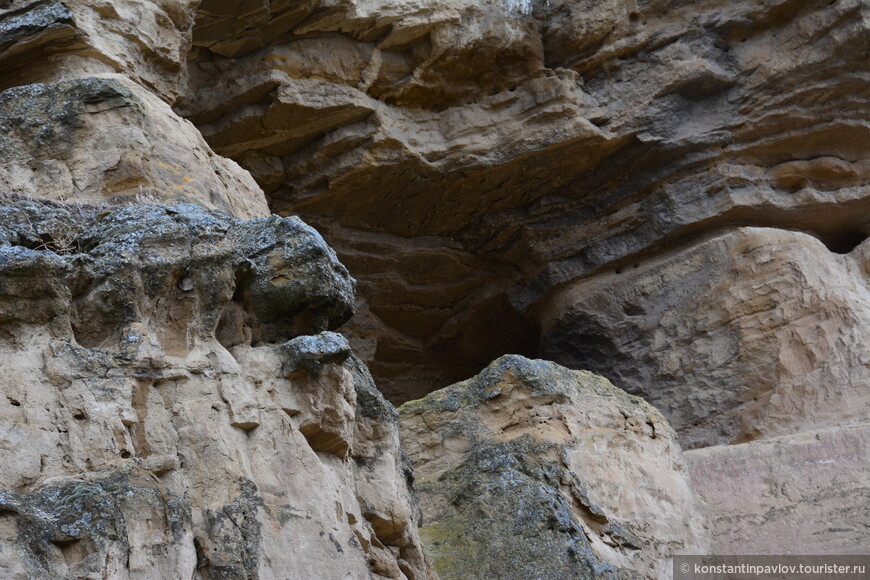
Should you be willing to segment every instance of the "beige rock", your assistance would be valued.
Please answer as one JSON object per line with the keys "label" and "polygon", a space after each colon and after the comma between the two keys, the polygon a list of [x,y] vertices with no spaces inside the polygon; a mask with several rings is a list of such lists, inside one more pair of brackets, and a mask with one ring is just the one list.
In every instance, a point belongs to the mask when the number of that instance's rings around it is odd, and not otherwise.
{"label": "beige rock", "polygon": [[819,240],[802,233],[762,228],[743,228],[653,259],[561,288],[540,310],[543,355],[560,363],[601,372],[659,407],[681,435],[682,444],[690,448],[722,443],[735,443],[833,425],[870,416],[869,366],[870,360],[870,293],[867,286],[867,242],[845,256],[830,252]]}
{"label": "beige rock", "polygon": [[19,86],[0,93],[0,124],[4,128],[0,140],[0,187],[5,192],[29,197],[89,204],[152,202],[194,202],[244,218],[268,215],[269,211],[261,190],[248,174],[231,161],[215,155],[190,123],[174,114],[168,106],[142,87],[121,76],[108,75],[43,84]]}
{"label": "beige rock", "polygon": [[[866,2],[547,0],[329,0],[230,2],[226,0],[0,0],[0,193],[81,203],[74,217],[59,208],[4,212],[0,225],[2,392],[10,394],[0,450],[11,463],[0,499],[0,553],[12,575],[142,577],[155,568],[167,577],[287,572],[297,575],[426,577],[392,417],[357,359],[322,330],[338,326],[353,309],[351,280],[321,245],[273,245],[259,253],[229,232],[252,231],[185,210],[171,214],[180,229],[215,228],[196,244],[148,211],[105,220],[122,239],[105,246],[91,231],[92,203],[188,200],[244,218],[268,215],[266,201],[249,174],[218,156],[170,107],[196,124],[212,148],[250,170],[275,210],[310,215],[360,279],[359,313],[347,334],[398,402],[467,376],[504,351],[547,356],[598,371],[662,407],[689,447],[763,439],[734,447],[712,447],[694,477],[714,508],[714,550],[781,549],[767,531],[812,549],[814,537],[849,550],[863,542],[865,477],[847,450],[833,454],[848,478],[799,463],[830,458],[803,438],[814,433],[832,449],[861,450],[866,419],[868,232],[868,8]],[[604,493],[607,519],[585,520],[593,552],[624,564],[633,541],[612,526],[623,503]],[[803,537],[782,530],[833,508],[847,515],[848,528],[808,526]],[[758,502],[730,503],[726,481],[748,494],[793,478],[801,489],[760,495]],[[299,239],[292,223],[273,219],[245,238]],[[637,557],[643,567],[663,554],[658,535]],[[756,516],[759,529],[740,531],[732,522]],[[642,438],[651,457],[669,455]],[[554,458],[523,454],[534,465]],[[273,346],[300,335],[304,344]]]}
{"label": "beige rock", "polygon": [[870,428],[866,422],[845,427],[805,431],[799,434],[733,446],[718,446],[689,451],[685,456],[695,490],[708,507],[716,552],[722,554],[796,554],[865,555],[868,543],[868,523],[870,516],[866,499],[870,493],[870,470],[867,463]]}
{"label": "beige rock", "polygon": [[0,3],[0,90],[20,85],[54,82],[97,74],[116,73],[126,76],[147,87],[168,102],[174,101],[184,89],[186,57],[190,46],[190,30],[194,21],[194,3],[187,0],[127,0],[120,2],[105,0],[8,0]]}
{"label": "beige rock", "polygon": [[[434,578],[417,536],[417,516],[399,443],[396,411],[377,390],[368,373],[336,334],[321,331],[349,317],[354,283],[319,236],[299,220],[273,217],[246,222],[194,206],[135,207],[75,216],[61,206],[18,201],[0,209],[0,352],[3,364],[0,386],[0,528],[3,579],[104,578]],[[218,341],[238,334],[216,330],[230,324],[247,326],[246,337],[261,337],[255,344]],[[62,231],[76,231],[71,243],[61,248],[55,238]],[[230,308],[237,316],[227,321],[221,314]]]}
{"label": "beige rock", "polygon": [[652,406],[588,372],[568,370],[553,363],[509,355],[496,360],[478,376],[401,406],[401,435],[413,463],[424,516],[421,537],[441,578],[540,578],[544,579],[637,577],[669,578],[672,572],[669,557],[677,553],[707,553],[709,538],[700,504],[695,499],[674,431]]}

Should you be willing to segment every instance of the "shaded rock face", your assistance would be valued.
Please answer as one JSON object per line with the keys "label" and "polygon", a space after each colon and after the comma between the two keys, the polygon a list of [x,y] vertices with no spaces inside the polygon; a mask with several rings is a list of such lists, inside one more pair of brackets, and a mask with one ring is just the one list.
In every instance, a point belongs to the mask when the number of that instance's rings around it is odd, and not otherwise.
{"label": "shaded rock face", "polygon": [[679,250],[657,260],[562,287],[542,309],[542,354],[571,367],[577,366],[614,376],[633,393],[639,394],[663,411],[688,447],[740,442],[834,424],[870,415],[870,392],[866,389],[870,359],[870,295],[868,291],[867,242],[845,255],[830,252],[820,241],[806,234],[766,228],[743,228]]}
{"label": "shaded rock face", "polygon": [[328,577],[425,578],[433,576],[417,537],[417,509],[407,485],[395,410],[380,394],[363,364],[329,332],[352,314],[354,281],[316,232],[297,219],[276,217],[243,221],[196,206],[136,206],[115,211],[79,206],[75,216],[65,207],[20,200],[0,208],[0,355],[3,361],[0,409],[0,533],[4,578],[229,578]]}
{"label": "shaded rock face", "polygon": [[674,431],[651,405],[616,388],[605,379],[584,371],[572,371],[555,364],[512,355],[499,358],[477,376],[400,407],[402,437],[413,463],[424,519],[421,535],[441,578],[667,578],[673,572],[668,558],[675,553],[707,553],[710,538],[699,503],[695,499]]}
{"label": "shaded rock face", "polygon": [[[744,225],[810,232],[838,252],[847,251],[867,235],[868,111],[867,91],[868,9],[862,0],[733,2],[449,1],[418,2],[411,0],[239,3],[214,0],[199,5],[189,57],[191,89],[175,108],[193,121],[216,150],[246,166],[265,190],[273,209],[304,213],[322,230],[353,272],[359,272],[365,320],[354,325],[353,334],[366,335],[373,367],[393,401],[415,398],[479,367],[501,352],[538,353],[534,308],[564,284],[645,262],[678,244]],[[477,341],[458,340],[456,328],[491,329],[493,336]]]}

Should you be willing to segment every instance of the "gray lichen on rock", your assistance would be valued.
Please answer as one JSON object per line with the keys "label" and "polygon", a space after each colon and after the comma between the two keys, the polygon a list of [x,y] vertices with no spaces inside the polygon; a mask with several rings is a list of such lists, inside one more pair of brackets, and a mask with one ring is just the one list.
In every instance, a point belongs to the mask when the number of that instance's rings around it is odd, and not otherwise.
{"label": "gray lichen on rock", "polygon": [[630,395],[591,373],[566,369],[554,363],[510,355],[499,358],[473,378],[400,406],[402,435],[413,463],[424,516],[421,535],[441,578],[637,578],[667,574],[669,556],[679,550],[703,550],[709,541],[700,507],[691,492],[673,431],[658,411],[641,399]]}
{"label": "gray lichen on rock", "polygon": [[0,349],[5,361],[0,381],[0,438],[22,442],[0,453],[14,468],[0,474],[0,561],[10,563],[9,579],[28,580],[104,575],[115,579],[160,574],[164,578],[268,579],[291,569],[297,577],[334,576],[430,577],[432,573],[417,534],[418,508],[408,488],[407,464],[400,449],[395,409],[383,398],[343,337],[327,330],[344,322],[354,308],[354,281],[317,232],[297,218],[274,217],[245,221],[197,205],[75,206],[10,197],[0,208]]}
{"label": "gray lichen on rock", "polygon": [[171,560],[174,552],[181,560],[185,557],[183,546],[190,541],[191,517],[190,506],[184,499],[173,494],[153,475],[133,465],[128,465],[115,471],[91,474],[88,479],[70,479],[52,482],[32,493],[0,492],[0,514],[12,514],[17,531],[16,544],[21,550],[22,563],[30,570],[30,577],[51,580],[71,577],[65,571],[80,577],[101,572],[109,558],[129,557],[132,545],[156,540],[142,536],[142,518],[156,518],[159,526],[163,526],[168,534],[147,547]]}

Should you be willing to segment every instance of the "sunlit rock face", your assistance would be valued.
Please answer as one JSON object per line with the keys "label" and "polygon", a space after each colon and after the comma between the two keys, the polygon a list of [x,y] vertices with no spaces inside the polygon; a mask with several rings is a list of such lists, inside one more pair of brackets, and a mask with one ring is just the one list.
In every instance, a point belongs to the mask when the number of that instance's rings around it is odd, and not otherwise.
{"label": "sunlit rock face", "polygon": [[230,578],[326,577],[427,578],[433,574],[417,540],[417,505],[412,499],[398,437],[397,415],[342,337],[330,332],[352,313],[354,281],[319,235],[295,217],[243,221],[193,205],[132,207],[119,210],[18,201],[0,207],[0,339],[3,373],[0,377],[0,437],[4,469],[0,477],[0,552],[5,578]]}

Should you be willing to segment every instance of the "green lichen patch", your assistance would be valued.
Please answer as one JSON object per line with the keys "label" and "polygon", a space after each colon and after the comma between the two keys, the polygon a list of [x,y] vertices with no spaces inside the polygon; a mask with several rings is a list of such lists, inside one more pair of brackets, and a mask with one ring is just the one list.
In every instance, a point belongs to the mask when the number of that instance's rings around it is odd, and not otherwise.
{"label": "green lichen patch", "polygon": [[179,541],[191,525],[190,508],[184,500],[169,493],[151,476],[132,467],[89,480],[67,480],[52,483],[32,494],[18,494],[7,491],[0,493],[0,511],[15,514],[18,549],[34,578],[47,579],[58,578],[63,567],[58,564],[58,549],[80,542],[82,555],[105,553],[112,546],[121,552],[129,552],[128,522],[146,511],[162,514],[171,536],[170,543]]}

